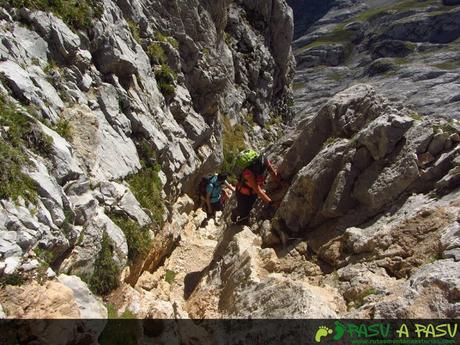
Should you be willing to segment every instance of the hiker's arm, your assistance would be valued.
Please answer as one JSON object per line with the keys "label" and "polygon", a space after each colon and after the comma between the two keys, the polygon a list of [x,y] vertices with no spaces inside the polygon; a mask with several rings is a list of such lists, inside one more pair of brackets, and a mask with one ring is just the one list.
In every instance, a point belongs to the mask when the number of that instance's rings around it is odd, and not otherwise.
{"label": "hiker's arm", "polygon": [[226,188],[227,186],[230,190],[235,191],[235,187],[232,185],[227,181],[225,181]]}
{"label": "hiker's arm", "polygon": [[273,181],[277,183],[281,182],[280,181],[279,175],[269,160],[267,160],[267,167],[271,176]]}
{"label": "hiker's arm", "polygon": [[257,183],[253,175],[252,174],[245,177],[245,178],[248,184],[257,194],[262,200],[265,203],[270,204],[272,201],[268,195],[266,193]]}

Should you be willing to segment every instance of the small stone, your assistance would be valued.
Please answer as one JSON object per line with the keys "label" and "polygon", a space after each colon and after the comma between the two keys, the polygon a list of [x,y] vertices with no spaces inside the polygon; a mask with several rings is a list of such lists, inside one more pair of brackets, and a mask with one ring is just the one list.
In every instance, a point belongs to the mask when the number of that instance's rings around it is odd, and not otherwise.
{"label": "small stone", "polygon": [[3,273],[9,275],[14,273],[16,271],[20,264],[20,258],[15,256],[11,257],[9,257],[5,259],[5,262],[6,266]]}
{"label": "small stone", "polygon": [[39,262],[37,260],[33,260],[29,262],[22,265],[21,268],[25,271],[23,272],[28,272],[33,270],[39,267]]}
{"label": "small stone", "polygon": [[51,279],[56,277],[56,273],[50,268],[48,268],[46,272],[47,278]]}

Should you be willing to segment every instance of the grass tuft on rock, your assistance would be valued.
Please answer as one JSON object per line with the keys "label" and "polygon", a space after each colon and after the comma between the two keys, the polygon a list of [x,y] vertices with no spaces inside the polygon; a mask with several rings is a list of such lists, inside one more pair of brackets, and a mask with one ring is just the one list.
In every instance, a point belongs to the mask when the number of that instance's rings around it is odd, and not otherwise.
{"label": "grass tuft on rock", "polygon": [[165,51],[164,50],[159,43],[154,43],[150,44],[147,48],[147,55],[148,55],[150,59],[152,64],[165,64],[167,60]]}
{"label": "grass tuft on rock", "polygon": [[23,276],[22,276],[18,273],[14,273],[10,275],[5,275],[1,277],[0,278],[0,287],[8,285],[15,286],[19,286],[24,284],[25,282],[25,280]]}
{"label": "grass tuft on rock", "polygon": [[146,140],[142,140],[137,146],[142,166],[142,170],[136,174],[131,176],[126,180],[130,187],[130,189],[142,207],[150,211],[150,215],[152,219],[159,227],[163,227],[164,203],[161,193],[162,189],[162,183],[158,174],[161,170],[155,151]]}
{"label": "grass tuft on rock", "polygon": [[93,27],[95,19],[101,18],[103,13],[103,8],[102,1],[98,0],[0,0],[0,5],[3,7],[8,5],[12,7],[19,8],[25,7],[34,10],[40,10],[46,12],[52,12],[55,16],[59,17],[70,27],[75,30],[85,30]]}
{"label": "grass tuft on rock", "polygon": [[244,127],[240,124],[233,126],[231,125],[230,120],[226,117],[224,117],[223,122],[223,131],[222,135],[223,151],[223,157],[224,155],[223,163],[221,167],[221,171],[229,173],[231,178],[234,162],[236,158],[240,151],[244,150],[246,147],[244,131]]}
{"label": "grass tuft on rock", "polygon": [[141,44],[140,29],[139,24],[131,20],[127,20],[128,25],[131,32],[135,41],[140,44]]}
{"label": "grass tuft on rock", "polygon": [[26,153],[27,148],[37,154],[47,156],[51,154],[52,150],[52,138],[44,134],[36,120],[18,109],[15,105],[7,101],[4,96],[0,96],[0,164],[2,167],[2,173],[0,176],[0,198],[10,198],[15,201],[22,197],[29,201],[35,202],[37,198],[36,187],[34,181],[23,172],[23,168],[32,164]]}
{"label": "grass tuft on rock", "polygon": [[175,81],[177,77],[170,67],[166,64],[161,64],[160,68],[155,70],[155,77],[160,91],[165,98],[170,98],[174,96],[175,92]]}
{"label": "grass tuft on rock", "polygon": [[65,119],[61,119],[53,126],[53,130],[57,132],[59,135],[67,140],[71,140],[73,135],[73,130],[69,120]]}
{"label": "grass tuft on rock", "polygon": [[109,241],[108,235],[104,232],[101,244],[101,249],[94,265],[95,268],[93,273],[89,280],[89,288],[95,293],[101,295],[106,295],[119,286],[119,277],[120,271],[113,258],[112,247]]}
{"label": "grass tuft on rock", "polygon": [[144,257],[148,253],[151,243],[151,239],[148,226],[142,227],[135,221],[130,219],[126,219],[118,215],[112,215],[109,215],[112,220],[123,232],[126,238],[128,246],[128,258],[131,264],[137,259]]}
{"label": "grass tuft on rock", "polygon": [[174,37],[170,36],[163,35],[161,32],[157,31],[154,33],[154,37],[156,41],[167,43],[171,44],[175,49],[178,49],[179,48],[179,44],[177,40]]}

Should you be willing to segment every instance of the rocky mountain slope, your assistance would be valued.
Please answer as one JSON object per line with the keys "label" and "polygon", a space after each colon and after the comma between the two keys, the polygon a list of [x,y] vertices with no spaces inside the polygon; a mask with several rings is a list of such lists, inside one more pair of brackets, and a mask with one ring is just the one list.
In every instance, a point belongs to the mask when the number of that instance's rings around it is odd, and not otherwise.
{"label": "rocky mountain slope", "polygon": [[[69,19],[69,13],[15,9],[8,4],[3,7],[0,73],[2,82],[1,123],[2,177],[0,219],[0,316],[23,318],[89,317],[190,318],[455,318],[460,316],[460,191],[460,127],[457,121],[458,100],[445,97],[456,92],[459,71],[423,64],[442,58],[455,64],[458,26],[458,6],[431,1],[395,3],[391,1],[330,1],[302,22],[294,44],[298,66],[294,86],[296,115],[291,118],[289,87],[293,73],[290,43],[293,34],[292,13],[284,1],[119,1],[85,2],[91,23]],[[204,221],[205,215],[191,199],[198,176],[217,168],[236,148],[265,144],[284,181],[279,185],[269,181],[268,192],[280,205],[277,209],[257,203],[249,227],[233,225],[228,220],[234,197],[217,220]],[[97,339],[105,325],[84,329],[75,326],[74,332]],[[193,341],[209,342],[213,331],[199,326]],[[281,133],[280,117],[292,120],[293,129],[273,142]],[[432,24],[440,35],[410,36]],[[411,48],[400,67],[397,63],[403,45]],[[149,336],[154,343],[168,343],[159,334]],[[299,36],[305,26],[310,32]]]}
{"label": "rocky mountain slope", "polygon": [[[372,85],[383,95],[394,101],[399,102],[421,114],[456,119],[460,117],[459,92],[459,28],[460,9],[458,1],[427,0],[423,1],[403,1],[339,0],[333,2],[332,7],[320,20],[310,25],[294,43],[294,47],[297,63],[297,74],[293,85],[296,109],[302,113],[303,117],[311,115],[330,97],[357,82],[364,82]],[[295,11],[303,9],[293,0],[291,4]]]}
{"label": "rocky mountain slope", "polygon": [[[0,109],[0,142],[2,171],[0,193],[0,272],[3,286],[26,284],[33,279],[44,283],[58,275],[59,284],[80,290],[81,280],[65,278],[65,274],[80,276],[95,292],[103,294],[117,285],[117,273],[128,265],[133,266],[163,234],[163,225],[171,220],[173,202],[185,192],[194,195],[200,175],[217,170],[223,159],[222,136],[231,135],[243,126],[256,127],[287,110],[293,67],[291,47],[293,25],[292,11],[283,0],[260,3],[252,1],[105,1],[62,2],[2,1],[0,11]],[[46,317],[51,315],[22,310],[16,314],[9,306],[6,314],[26,317],[39,315]],[[11,295],[6,291],[1,304]]]}

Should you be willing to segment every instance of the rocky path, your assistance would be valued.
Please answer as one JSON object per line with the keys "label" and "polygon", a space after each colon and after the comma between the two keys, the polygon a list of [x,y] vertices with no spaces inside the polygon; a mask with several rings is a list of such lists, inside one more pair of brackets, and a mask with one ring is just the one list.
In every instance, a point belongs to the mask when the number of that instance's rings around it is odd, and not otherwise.
{"label": "rocky path", "polygon": [[188,299],[211,262],[216,248],[218,235],[221,231],[221,226],[217,226],[214,221],[204,222],[206,214],[200,209],[190,214],[183,222],[180,231],[180,239],[177,245],[161,266],[152,273],[148,272],[143,272],[134,288],[126,283],[109,298],[110,303],[114,304],[120,312],[128,309],[138,317],[167,318],[189,318],[189,310]]}

